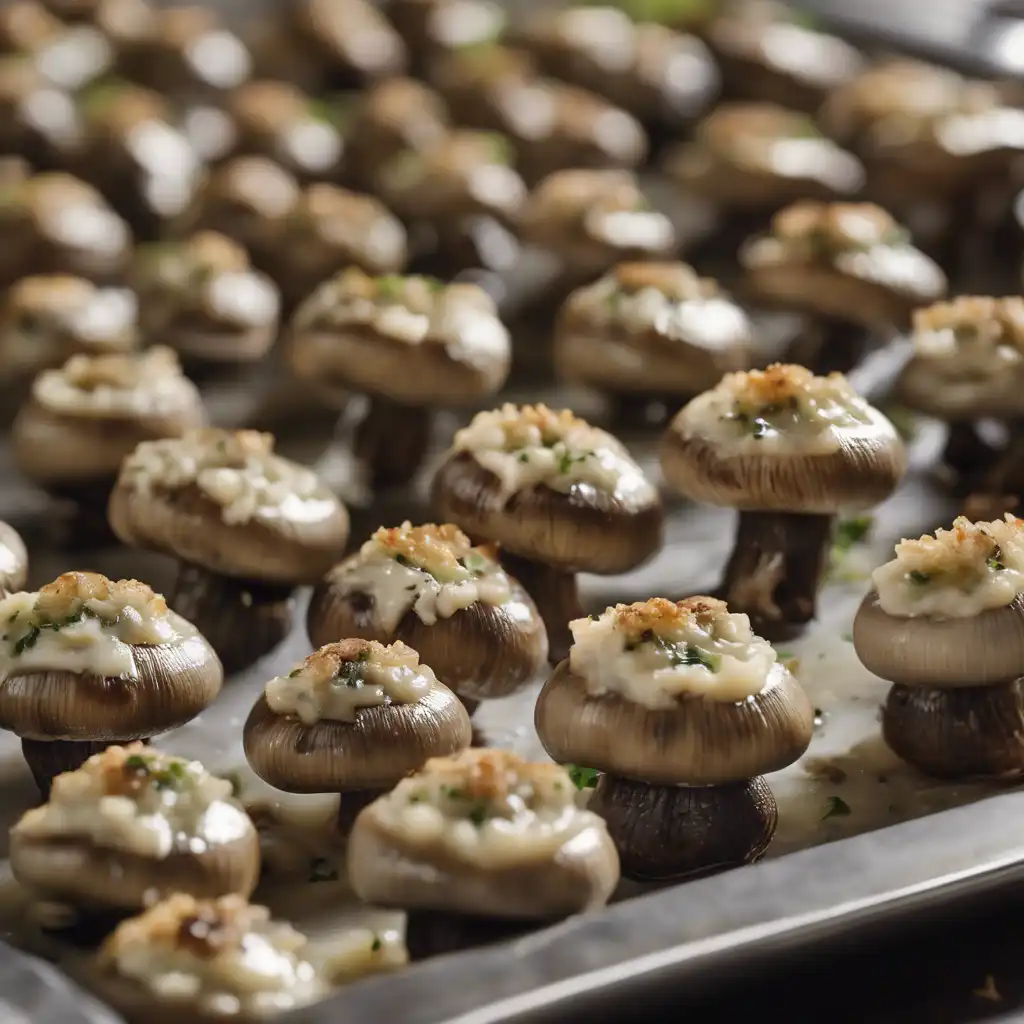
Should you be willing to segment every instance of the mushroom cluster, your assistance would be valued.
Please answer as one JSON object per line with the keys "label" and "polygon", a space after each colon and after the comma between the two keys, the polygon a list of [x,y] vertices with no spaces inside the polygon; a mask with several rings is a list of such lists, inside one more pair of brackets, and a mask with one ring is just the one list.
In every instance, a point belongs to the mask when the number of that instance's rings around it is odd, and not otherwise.
{"label": "mushroom cluster", "polygon": [[402,641],[417,651],[472,712],[479,700],[509,695],[536,678],[547,663],[548,644],[545,627],[534,604],[521,585],[502,569],[493,550],[474,546],[457,526],[428,524],[415,527],[408,521],[399,527],[378,529],[359,551],[335,567],[317,587],[310,602],[307,629],[315,647],[350,636],[383,642]]}
{"label": "mushroom cluster", "polygon": [[96,573],[70,572],[34,592],[17,591],[0,601],[0,727],[21,736],[23,753],[41,791],[46,794],[55,775],[79,767],[90,755],[112,743],[149,738],[187,723],[211,703],[220,691],[223,675],[217,655],[192,624],[168,608],[164,598],[136,580],[111,581]]}
{"label": "mushroom cluster", "polygon": [[109,523],[122,543],[167,554],[182,563],[170,603],[204,630],[229,672],[250,664],[285,639],[293,620],[292,596],[295,586],[317,582],[343,553],[350,525],[346,509],[312,470],[274,454],[272,435],[209,428],[191,431],[180,438],[143,442],[124,460],[108,506]]}
{"label": "mushroom cluster", "polygon": [[936,778],[1015,778],[1024,773],[1024,689],[1024,521],[1007,514],[1003,520],[974,523],[960,516],[950,528],[897,544],[894,559],[873,571],[872,589],[859,607],[852,636],[858,658],[869,671],[893,683],[882,713],[883,734],[890,747],[903,759]]}
{"label": "mushroom cluster", "polygon": [[139,910],[161,896],[183,891],[198,897],[215,897],[234,892],[246,897],[255,889],[260,867],[259,839],[251,819],[233,798],[231,782],[211,775],[202,765],[134,743],[127,746],[112,746],[90,757],[80,768],[56,776],[46,803],[25,813],[11,831],[10,865],[17,881],[42,897],[93,910]]}
{"label": "mushroom cluster", "polygon": [[603,906],[620,880],[618,857],[601,817],[578,806],[572,781],[563,767],[530,763],[507,751],[471,749],[453,757],[434,759],[360,812],[348,843],[348,877],[358,897],[372,904],[410,910],[407,932],[410,951],[415,957],[420,944],[431,945],[431,935],[445,919],[494,919],[504,922],[553,920]]}
{"label": "mushroom cluster", "polygon": [[813,619],[832,535],[832,524],[839,511],[869,508],[887,498],[903,477],[907,462],[904,446],[893,424],[857,394],[841,374],[818,377],[800,366],[774,365],[765,370],[728,374],[720,384],[689,402],[672,421],[662,440],[661,465],[667,482],[682,495],[698,502],[740,510],[733,550],[723,580],[722,595],[735,610],[749,614],[760,629],[782,634]]}
{"label": "mushroom cluster", "polygon": [[568,623],[581,614],[575,575],[579,571],[611,575],[626,572],[650,558],[661,546],[664,513],[658,493],[619,440],[565,410],[556,413],[543,405],[505,406],[479,414],[455,436],[453,447],[433,480],[433,502],[443,517],[471,535],[500,545],[502,563],[523,585],[538,607],[548,632],[550,661],[560,662],[569,646]]}
{"label": "mushroom cluster", "polygon": [[747,616],[710,597],[696,597],[676,603],[658,598],[631,605],[621,605],[571,623],[574,641],[568,658],[558,666],[537,700],[535,723],[543,745],[555,760],[584,764],[602,772],[590,807],[604,818],[619,851],[625,876],[657,881],[702,873],[756,860],[765,852],[776,830],[777,810],[771,791],[761,776],[789,765],[803,754],[812,738],[813,712],[806,694],[768,642],[754,633]]}
{"label": "mushroom cluster", "polygon": [[387,646],[372,640],[346,639],[320,648],[286,674],[269,681],[244,725],[244,746],[247,760],[257,775],[279,790],[301,793],[341,792],[339,827],[345,832],[363,806],[433,757],[450,755],[468,747],[471,739],[469,716],[458,699],[408,645],[398,640]]}
{"label": "mushroom cluster", "polygon": [[467,405],[498,390],[507,378],[511,357],[509,335],[490,296],[476,285],[461,283],[446,284],[431,277],[390,275],[373,278],[353,267],[320,286],[297,311],[290,328],[289,359],[298,378],[334,394],[350,389],[370,395],[370,406],[356,430],[354,449],[372,486],[382,487],[408,484],[421,465],[429,444],[432,408]]}

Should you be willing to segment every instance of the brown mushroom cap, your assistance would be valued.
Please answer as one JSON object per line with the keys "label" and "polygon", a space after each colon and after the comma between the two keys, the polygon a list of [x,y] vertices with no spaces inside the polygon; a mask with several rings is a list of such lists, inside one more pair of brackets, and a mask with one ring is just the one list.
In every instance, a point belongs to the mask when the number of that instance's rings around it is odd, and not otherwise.
{"label": "brown mushroom cap", "polygon": [[560,663],[538,698],[534,721],[543,745],[555,761],[585,764],[602,771],[657,784],[719,785],[756,777],[788,766],[805,752],[813,733],[813,712],[808,697],[787,668],[777,662],[766,687],[753,698],[738,702],[718,702],[700,697],[683,697],[672,710],[652,710],[613,693],[591,696],[584,680],[573,673],[567,660]]}
{"label": "brown mushroom cap", "polygon": [[[262,693],[252,709],[244,727],[244,747],[247,760],[255,772],[270,785],[289,792],[308,793],[385,789],[421,766],[430,758],[452,754],[469,747],[472,735],[469,717],[458,697],[438,681],[419,702],[407,704],[393,703],[359,709],[354,723],[324,719],[311,726],[304,725],[296,716],[275,714]],[[350,639],[329,646],[341,660],[353,661],[370,646],[366,640]]]}
{"label": "brown mushroom cap", "polygon": [[28,565],[28,553],[23,541],[17,532],[5,522],[0,521],[0,596],[21,590],[25,583]]}
{"label": "brown mushroom cap", "polygon": [[661,547],[664,513],[655,491],[648,503],[635,508],[605,490],[576,488],[566,495],[543,485],[517,491],[504,502],[497,478],[468,452],[455,452],[438,470],[432,486],[432,501],[444,519],[457,524],[471,536],[485,538],[513,554],[561,569],[612,575],[628,571],[651,557]]}
{"label": "brown mushroom cap", "polygon": [[336,561],[348,540],[349,515],[339,500],[327,491],[316,502],[316,514],[301,518],[281,516],[272,520],[252,519],[238,523],[225,522],[222,507],[192,483],[179,488],[157,487],[148,492],[137,489],[124,479],[124,470],[111,495],[108,514],[113,531],[127,545],[158,551],[222,575],[265,582],[296,585],[317,582]]}
{"label": "brown mushroom cap", "polygon": [[[880,413],[868,406],[864,409],[869,422],[846,428],[834,428],[834,449],[821,451],[800,450],[797,441],[793,448],[765,452],[715,441],[689,425],[693,402],[677,415],[662,438],[661,467],[667,481],[680,494],[702,503],[754,511],[772,511],[830,515],[844,508],[865,508],[879,503],[891,494],[906,473],[907,453],[893,425]],[[751,373],[770,385],[776,379],[783,388],[798,368],[775,366],[761,374]]]}
{"label": "brown mushroom cap", "polygon": [[853,640],[858,659],[869,671],[888,681],[905,686],[944,689],[991,686],[1011,682],[1024,674],[1024,595],[1017,595],[1010,604],[965,617],[941,618],[927,616],[903,617],[890,616],[880,607],[877,591],[873,589],[862,601],[854,621]]}

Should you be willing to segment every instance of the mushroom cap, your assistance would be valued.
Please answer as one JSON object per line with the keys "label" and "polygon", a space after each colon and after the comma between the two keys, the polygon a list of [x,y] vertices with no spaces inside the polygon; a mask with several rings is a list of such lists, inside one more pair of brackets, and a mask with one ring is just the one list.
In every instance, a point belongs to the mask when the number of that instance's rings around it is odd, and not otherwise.
{"label": "mushroom cap", "polygon": [[724,373],[748,367],[752,337],[751,323],[740,306],[719,292],[714,281],[699,278],[686,263],[620,263],[610,275],[571,294],[561,308],[555,326],[555,361],[561,377],[615,393],[692,395],[715,385]]}
{"label": "mushroom cap", "polygon": [[519,582],[510,577],[511,600],[496,606],[479,600],[428,626],[411,607],[391,633],[386,630],[377,617],[374,594],[339,587],[347,564],[359,556],[354,556],[333,569],[314,590],[308,610],[307,633],[316,648],[348,636],[385,643],[401,640],[419,653],[423,663],[430,665],[456,694],[473,699],[487,699],[509,695],[533,680],[547,663],[547,632],[536,606]]}
{"label": "mushroom cap", "polygon": [[[352,723],[323,719],[308,727],[292,714],[276,714],[263,693],[254,705],[244,727],[244,748],[247,760],[255,772],[270,785],[289,792],[307,793],[387,789],[434,757],[450,755],[468,747],[472,734],[469,716],[459,699],[438,680],[419,701],[407,704],[391,703],[359,709]],[[341,660],[354,660],[369,646],[365,640],[349,639],[334,645]]]}
{"label": "mushroom cap", "polygon": [[1010,604],[967,617],[943,618],[925,616],[905,617],[890,616],[880,607],[877,590],[873,589],[864,598],[854,619],[853,640],[858,659],[869,671],[884,679],[903,686],[942,689],[991,686],[1012,681],[1024,675],[1024,595],[1018,594]]}
{"label": "mushroom cap", "polygon": [[205,639],[185,620],[169,610],[167,616],[182,639],[163,645],[131,645],[137,678],[106,677],[86,672],[78,673],[60,669],[20,669],[15,665],[0,680],[0,727],[25,738],[47,740],[120,741],[150,737],[178,727],[193,719],[217,697],[224,679],[220,660]]}
{"label": "mushroom cap", "polygon": [[589,693],[585,681],[572,672],[567,659],[559,664],[539,695],[534,719],[541,742],[553,760],[583,764],[612,774],[656,784],[720,785],[759,776],[789,766],[805,752],[813,734],[813,710],[806,694],[785,666],[776,662],[765,689],[750,699],[732,703],[684,696],[673,709],[650,709],[611,692],[596,696]]}
{"label": "mushroom cap", "polygon": [[251,518],[241,522],[225,522],[223,507],[205,494],[195,482],[177,488],[157,486],[147,492],[125,481],[123,472],[110,497],[108,516],[115,534],[126,544],[164,553],[218,574],[268,583],[296,585],[318,581],[342,553],[348,536],[349,516],[341,501],[325,490],[305,515]]}
{"label": "mushroom cap", "polygon": [[562,569],[612,575],[628,571],[646,561],[662,546],[664,511],[657,493],[652,489],[649,501],[636,506],[609,492],[592,487],[575,486],[567,495],[543,485],[517,490],[505,501],[497,477],[467,452],[455,452],[439,468],[432,484],[432,501],[444,520],[456,523],[472,537],[483,538],[516,555]]}
{"label": "mushroom cap", "polygon": [[462,283],[442,285],[425,278],[399,278],[394,286],[425,292],[410,310],[411,298],[379,304],[378,291],[391,277],[374,280],[352,269],[317,290],[296,313],[290,334],[288,353],[291,365],[299,378],[334,388],[349,388],[407,405],[463,405],[499,390],[507,377],[511,363],[511,341],[492,299],[477,285]]}
{"label": "mushroom cap", "polygon": [[155,891],[160,897],[183,891],[197,897],[213,897],[229,893],[251,894],[258,882],[260,869],[260,849],[258,833],[251,822],[245,836],[226,842],[207,842],[201,852],[175,852],[158,859],[112,848],[101,847],[86,838],[72,836],[42,839],[20,835],[16,826],[11,833],[9,854],[12,872],[20,883],[53,899],[65,900],[73,905],[108,908],[139,909],[147,906]]}
{"label": "mushroom cap", "polygon": [[[881,413],[867,405],[863,410],[867,422],[832,429],[830,444],[817,448],[784,441],[782,449],[757,450],[757,439],[743,438],[739,443],[705,436],[697,422],[704,413],[703,402],[710,392],[688,404],[674,419],[663,435],[660,454],[662,471],[667,481],[678,493],[701,503],[753,511],[769,511],[832,515],[841,509],[870,507],[884,500],[897,487],[906,470],[907,454],[895,428]],[[763,375],[766,380],[774,371],[783,376],[785,367],[774,367]]]}
{"label": "mushroom cap", "polygon": [[21,590],[27,577],[28,559],[27,550],[19,534],[7,523],[0,521],[0,597],[6,592],[11,593]]}

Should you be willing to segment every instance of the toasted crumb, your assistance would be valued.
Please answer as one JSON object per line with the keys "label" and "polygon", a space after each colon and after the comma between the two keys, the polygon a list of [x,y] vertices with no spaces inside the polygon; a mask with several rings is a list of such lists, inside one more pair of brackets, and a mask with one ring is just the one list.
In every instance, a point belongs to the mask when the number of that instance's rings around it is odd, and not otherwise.
{"label": "toasted crumb", "polygon": [[751,102],[723,104],[706,117],[697,128],[697,137],[703,144],[714,152],[727,158],[733,157],[740,146],[754,142],[807,137],[821,135],[810,117],[770,103]]}
{"label": "toasted crumb", "polygon": [[782,242],[797,247],[810,242],[833,253],[887,244],[905,236],[904,230],[889,213],[873,203],[832,203],[804,200],[790,205],[775,215],[771,225],[772,234]]}
{"label": "toasted crumb", "polygon": [[39,590],[35,608],[38,616],[51,620],[58,619],[74,614],[85,602],[94,601],[109,603],[118,608],[131,606],[152,616],[165,615],[168,611],[165,599],[156,593],[147,585],[136,580],[121,580],[113,582],[101,574],[92,572],[67,572]]}
{"label": "toasted crumb", "polygon": [[499,429],[505,438],[505,450],[514,450],[535,443],[535,435],[539,435],[539,443],[550,445],[564,438],[567,433],[577,428],[589,428],[589,424],[577,417],[569,410],[553,411],[543,404],[518,406],[511,403],[506,403],[497,409],[477,414],[468,430],[485,425]]}
{"label": "toasted crumb", "polygon": [[778,406],[794,400],[798,403],[827,400],[842,402],[853,402],[861,400],[842,373],[832,373],[825,377],[816,376],[809,370],[801,366],[786,364],[774,364],[763,370],[742,371],[726,375],[716,389],[732,395],[738,407],[755,410],[770,406]]}
{"label": "toasted crumb", "polygon": [[241,245],[224,235],[211,231],[203,231],[194,235],[184,243],[183,252],[187,259],[198,268],[214,272],[239,271],[248,269],[250,264],[247,252]]}
{"label": "toasted crumb", "polygon": [[10,287],[7,297],[7,309],[16,314],[30,313],[42,317],[49,315],[63,318],[81,309],[91,301],[96,291],[95,286],[86,280],[68,275],[37,275],[23,278]]}
{"label": "toasted crumb", "polygon": [[564,220],[580,217],[596,206],[606,211],[639,209],[644,203],[644,198],[633,175],[626,171],[569,169],[551,173],[538,184],[531,195],[529,215],[537,220],[548,217]]}
{"label": "toasted crumb", "polygon": [[438,781],[464,792],[472,798],[500,804],[523,783],[532,783],[545,788],[564,779],[571,786],[567,773],[561,766],[551,763],[537,763],[526,761],[511,751],[495,749],[479,749],[471,748],[455,756],[429,759],[418,776]]}
{"label": "toasted crumb", "polygon": [[628,605],[622,604],[616,605],[613,610],[616,616],[618,626],[629,635],[639,635],[649,631],[657,635],[673,633],[693,620],[706,627],[729,612],[726,603],[713,597],[695,596],[675,603],[663,598],[656,598]]}
{"label": "toasted crumb", "polygon": [[692,267],[684,263],[656,262],[628,262],[617,265],[613,273],[619,288],[630,293],[647,288],[656,288],[674,301],[681,301],[715,297],[719,292],[718,283],[712,279],[699,277]]}
{"label": "toasted crumb", "polygon": [[966,340],[974,344],[986,344],[992,346],[1009,346],[1019,351],[1024,351],[1024,298],[1013,296],[1001,297],[961,296],[948,301],[938,302],[915,312],[913,321],[914,333],[918,336],[952,331],[956,344]]}
{"label": "toasted crumb", "polygon": [[372,540],[392,556],[401,556],[411,562],[432,572],[438,570],[445,575],[456,574],[460,568],[459,559],[464,557],[473,549],[470,540],[458,527],[451,524],[425,524],[414,527],[407,521],[398,527],[378,529],[373,535]]}
{"label": "toasted crumb", "polygon": [[1024,566],[1024,521],[1007,512],[1002,520],[975,523],[962,516],[955,519],[951,529],[937,529],[933,535],[927,534],[917,539],[903,539],[895,547],[896,558],[904,571],[930,574],[939,572],[956,574],[975,571],[993,557],[998,557],[1002,564],[1015,568]]}
{"label": "toasted crumb", "polygon": [[136,356],[126,354],[74,355],[59,372],[66,383],[77,390],[91,392],[101,388],[120,390],[130,390],[141,387],[152,388],[156,380],[182,376],[181,366],[176,354],[169,348],[156,346]]}
{"label": "toasted crumb", "polygon": [[313,683],[327,683],[337,678],[345,663],[361,662],[384,666],[403,666],[416,669],[420,664],[419,653],[401,641],[386,645],[377,642],[358,639],[347,639],[320,647],[295,667],[290,674],[299,676]]}

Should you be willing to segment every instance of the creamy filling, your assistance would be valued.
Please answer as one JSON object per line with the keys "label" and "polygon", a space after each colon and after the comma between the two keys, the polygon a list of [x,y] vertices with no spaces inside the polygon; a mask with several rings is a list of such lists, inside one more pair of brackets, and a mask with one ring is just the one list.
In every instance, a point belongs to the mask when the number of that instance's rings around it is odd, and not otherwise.
{"label": "creamy filling", "polygon": [[596,696],[612,693],[653,710],[671,710],[680,698],[689,696],[724,702],[742,702],[780,683],[786,672],[769,643],[753,633],[747,615],[723,613],[708,621],[684,616],[666,629],[649,629],[637,634],[624,627],[615,608],[598,617],[575,620],[569,624],[575,640],[570,652],[570,670],[585,682],[588,692]]}

